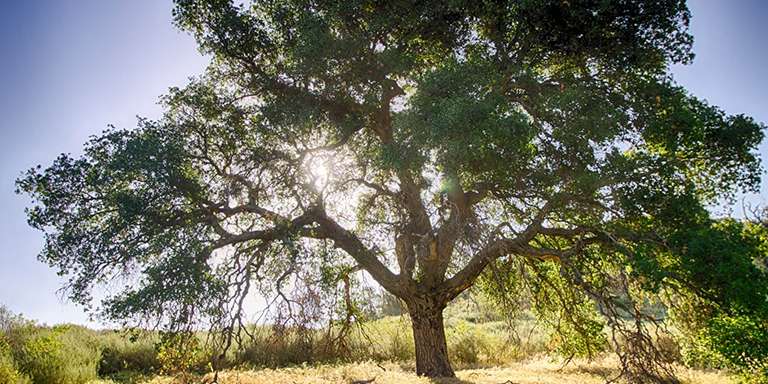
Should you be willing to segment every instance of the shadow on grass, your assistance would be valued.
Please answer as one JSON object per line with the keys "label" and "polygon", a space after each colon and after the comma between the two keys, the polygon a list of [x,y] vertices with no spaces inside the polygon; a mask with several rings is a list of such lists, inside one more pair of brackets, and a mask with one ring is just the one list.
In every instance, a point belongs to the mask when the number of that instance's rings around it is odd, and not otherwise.
{"label": "shadow on grass", "polygon": [[557,371],[561,373],[568,374],[576,373],[589,374],[605,378],[610,378],[618,376],[620,372],[618,368],[602,366],[598,365],[569,365]]}
{"label": "shadow on grass", "polygon": [[[434,384],[477,384],[472,381],[463,380],[458,378],[433,378],[429,381]],[[397,363],[397,365],[403,372],[407,372],[415,374],[416,370],[415,363],[411,362],[402,361]]]}
{"label": "shadow on grass", "polygon": [[475,382],[464,380],[457,378],[433,378],[429,381],[434,384],[475,384]]}

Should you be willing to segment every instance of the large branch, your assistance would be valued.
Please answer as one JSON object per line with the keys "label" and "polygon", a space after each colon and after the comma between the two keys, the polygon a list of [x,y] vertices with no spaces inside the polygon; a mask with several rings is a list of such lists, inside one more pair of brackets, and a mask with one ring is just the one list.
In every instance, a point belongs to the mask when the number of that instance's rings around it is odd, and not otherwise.
{"label": "large branch", "polygon": [[213,230],[221,237],[213,245],[214,250],[229,245],[255,240],[271,241],[280,239],[292,233],[302,233],[304,228],[316,221],[316,215],[313,211],[309,211],[291,220],[283,222],[276,223],[274,227],[262,230],[248,231],[237,234],[233,234],[227,231],[215,217],[210,216],[208,224],[212,226]]}
{"label": "large branch", "polygon": [[445,173],[447,202],[441,208],[451,212],[436,231],[434,251],[422,256],[419,261],[424,271],[423,283],[428,287],[440,284],[443,280],[453,254],[455,246],[466,224],[472,217],[471,205],[475,202],[476,198],[474,194],[468,194],[464,192],[459,177],[456,172],[449,168]]}
{"label": "large branch", "polygon": [[[386,289],[396,295],[403,293],[404,286],[399,283],[398,276],[389,270],[378,258],[377,252],[366,247],[360,239],[353,233],[345,229],[324,213],[320,207],[307,210],[304,214],[290,220],[281,216],[276,221],[274,227],[262,230],[249,231],[238,234],[233,234],[225,230],[219,221],[213,215],[209,216],[209,224],[220,237],[213,245],[214,250],[230,245],[254,240],[271,241],[278,240],[292,234],[305,238],[320,239],[329,239],[335,241],[335,246],[345,251],[380,284]],[[249,204],[235,209],[262,213],[262,210]],[[318,224],[317,228],[311,225]]]}
{"label": "large branch", "polygon": [[476,279],[490,262],[502,256],[512,254],[522,250],[540,231],[543,223],[547,216],[560,201],[555,198],[545,203],[528,226],[513,239],[504,238],[493,241],[474,255],[463,269],[458,272],[453,276],[442,283],[439,288],[445,296],[445,300],[450,300],[471,286]]}
{"label": "large branch", "polygon": [[399,278],[387,267],[379,260],[377,252],[368,248],[355,234],[347,230],[323,213],[319,213],[317,217],[317,222],[320,227],[320,236],[333,240],[335,242],[335,246],[343,250],[348,254],[380,284],[387,290],[397,296],[401,296],[405,293],[405,288],[400,282]]}

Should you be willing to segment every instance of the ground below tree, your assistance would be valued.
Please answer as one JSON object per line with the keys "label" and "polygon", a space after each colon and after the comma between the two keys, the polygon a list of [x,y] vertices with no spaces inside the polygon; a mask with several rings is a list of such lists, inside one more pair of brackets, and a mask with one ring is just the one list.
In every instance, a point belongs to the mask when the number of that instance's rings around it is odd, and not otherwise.
{"label": "ground below tree", "polygon": [[[564,367],[544,357],[513,364],[507,367],[458,370],[456,379],[432,379],[416,376],[413,368],[392,363],[379,364],[372,362],[341,365],[325,365],[310,367],[233,371],[222,372],[219,376],[219,384],[330,384],[350,383],[360,380],[369,380],[373,378],[375,384],[486,384],[601,384],[606,382],[606,375],[610,377],[617,374],[615,361],[608,359],[592,362],[577,362]],[[721,372],[693,370],[679,367],[679,376],[682,383],[698,384],[733,383],[733,380]],[[179,382],[174,377],[158,376],[144,382],[148,384],[167,384]],[[106,380],[93,383],[107,384],[112,382]],[[211,374],[202,379],[210,383]]]}

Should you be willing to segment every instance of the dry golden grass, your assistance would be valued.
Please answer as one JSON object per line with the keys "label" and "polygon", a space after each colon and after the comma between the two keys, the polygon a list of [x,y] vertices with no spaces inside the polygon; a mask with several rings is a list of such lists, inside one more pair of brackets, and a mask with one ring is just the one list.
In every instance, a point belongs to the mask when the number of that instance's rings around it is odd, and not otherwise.
{"label": "dry golden grass", "polygon": [[[253,371],[227,371],[219,374],[219,384],[336,384],[351,383],[356,380],[364,380],[375,378],[372,384],[511,384],[601,384],[606,382],[606,378],[616,374],[615,360],[608,359],[590,363],[585,362],[573,363],[563,368],[558,364],[542,359],[513,364],[506,367],[461,370],[457,372],[457,379],[445,380],[432,380],[414,375],[411,367],[405,367],[392,363],[380,364],[386,371],[373,362],[341,365],[325,365],[313,367],[305,367],[274,369],[265,369]],[[679,368],[677,374],[684,384],[719,384],[734,383],[731,379],[723,373],[698,371]],[[155,377],[145,384],[176,384],[178,381],[168,377]],[[212,378],[209,374],[203,381],[210,383]]]}

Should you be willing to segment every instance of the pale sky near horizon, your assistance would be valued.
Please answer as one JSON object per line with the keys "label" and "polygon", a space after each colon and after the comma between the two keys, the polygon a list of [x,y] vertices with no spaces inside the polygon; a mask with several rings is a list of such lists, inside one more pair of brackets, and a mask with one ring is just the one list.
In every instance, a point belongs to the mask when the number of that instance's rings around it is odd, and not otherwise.
{"label": "pale sky near horizon", "polygon": [[[14,194],[14,180],[25,170],[38,164],[47,165],[61,152],[78,153],[89,136],[101,132],[109,123],[122,128],[135,126],[137,115],[157,119],[162,111],[155,101],[171,86],[183,86],[189,76],[200,74],[208,61],[197,52],[193,39],[171,26],[171,0],[133,0],[23,1],[3,0],[0,15],[0,214],[0,303],[15,312],[48,324],[70,322],[94,325],[80,308],[62,301],[56,291],[64,282],[54,271],[35,258],[42,245],[42,234],[27,226],[24,211],[29,199]],[[696,58],[691,66],[673,68],[674,77],[693,94],[723,108],[727,113],[745,113],[764,123],[768,121],[768,3],[762,0],[690,0],[689,5],[693,13],[692,28]],[[765,182],[760,194],[749,198],[752,203],[768,203],[768,189]],[[763,158],[768,160],[768,144],[763,144],[760,151]]]}

